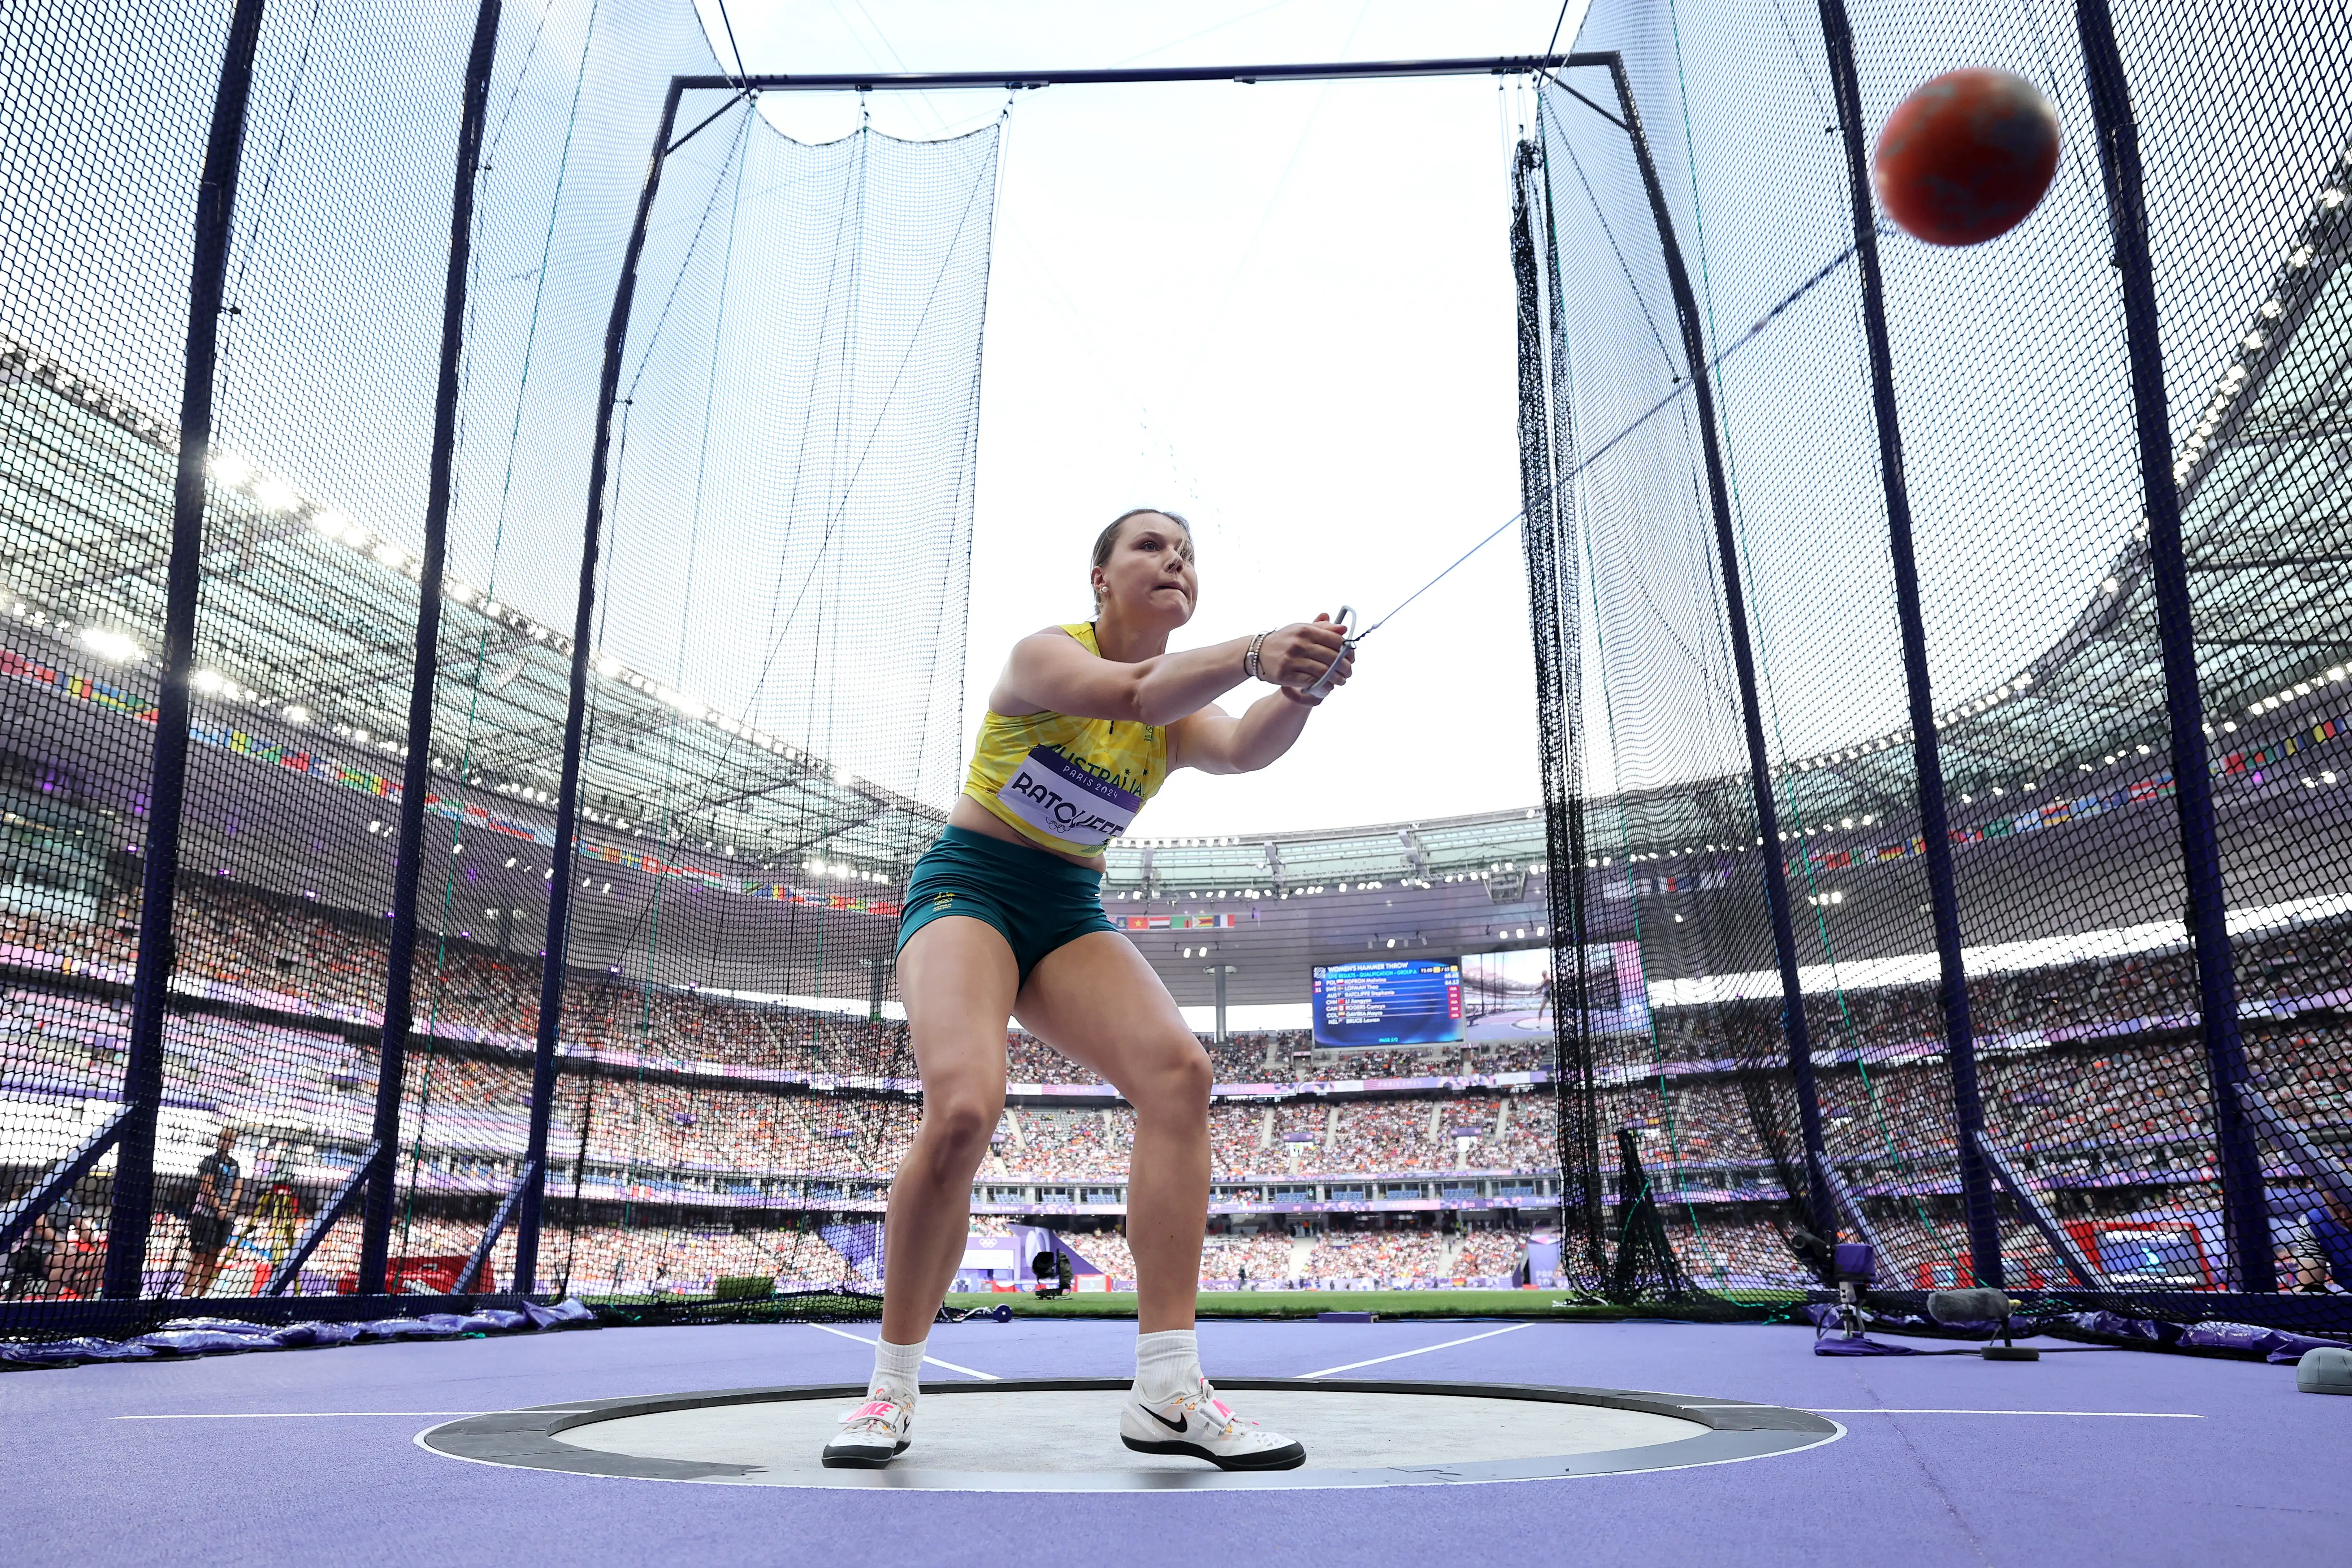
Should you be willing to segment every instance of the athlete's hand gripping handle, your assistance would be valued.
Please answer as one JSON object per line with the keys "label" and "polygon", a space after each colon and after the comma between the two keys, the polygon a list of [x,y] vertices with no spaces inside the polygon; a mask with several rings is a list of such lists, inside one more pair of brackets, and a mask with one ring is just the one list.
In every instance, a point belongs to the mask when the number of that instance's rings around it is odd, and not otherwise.
{"label": "athlete's hand gripping handle", "polygon": [[[1356,647],[1356,638],[1349,637],[1344,640],[1339,653],[1319,679],[1303,692],[1304,697],[1319,700],[1328,692],[1341,663],[1352,656]],[[1336,622],[1342,627],[1354,626],[1356,617],[1352,606],[1342,605]]]}

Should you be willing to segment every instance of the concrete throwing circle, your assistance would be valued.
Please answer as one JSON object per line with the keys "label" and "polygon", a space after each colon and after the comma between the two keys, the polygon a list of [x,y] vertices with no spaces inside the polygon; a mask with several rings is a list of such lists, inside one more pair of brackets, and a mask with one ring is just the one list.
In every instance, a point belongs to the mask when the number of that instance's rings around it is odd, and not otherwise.
{"label": "concrete throwing circle", "polygon": [[908,1451],[883,1471],[823,1468],[818,1455],[844,1413],[866,1394],[862,1385],[758,1388],[593,1401],[471,1416],[426,1429],[415,1440],[429,1450],[474,1462],[593,1475],[755,1486],[1019,1491],[1336,1488],[1528,1480],[1678,1468],[1787,1454],[1837,1439],[1843,1428],[1810,1412],[1729,1400],[1619,1390],[1462,1383],[1220,1379],[1220,1391],[1248,1394],[1244,1413],[1306,1444],[1308,1466],[1285,1472],[1223,1472],[1189,1458],[1135,1454],[1119,1444],[1116,1426],[1128,1380],[1062,1379],[940,1384],[924,1389]]}

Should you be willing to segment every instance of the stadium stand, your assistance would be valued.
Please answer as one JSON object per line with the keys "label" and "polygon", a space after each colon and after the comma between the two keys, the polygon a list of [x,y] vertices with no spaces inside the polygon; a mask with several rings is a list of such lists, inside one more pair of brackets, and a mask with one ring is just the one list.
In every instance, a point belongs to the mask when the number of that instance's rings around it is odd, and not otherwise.
{"label": "stadium stand", "polygon": [[[904,1026],[692,991],[663,991],[574,975],[552,1121],[564,1163],[554,1187],[576,1204],[651,1205],[657,1217],[582,1225],[555,1266],[570,1277],[664,1290],[773,1264],[772,1238],[803,1232],[759,1216],[879,1191],[905,1134],[864,1138],[879,1089],[827,1084],[825,1074],[864,1058],[864,1038]],[[201,878],[181,901],[185,1012],[165,1087],[190,1148],[208,1127],[232,1124],[257,1152],[232,1257],[266,1265],[304,1199],[355,1157],[373,1079],[370,1005],[384,962],[381,929],[364,918]],[[1218,1100],[1211,1121],[1220,1204],[1278,1211],[1310,1229],[1350,1204],[1349,1179],[1538,1176],[1558,1170],[1549,1100],[1446,1084],[1461,1049],[1328,1053],[1290,1030],[1206,1042],[1221,1081],[1297,1091]],[[2146,1190],[2194,1188],[2213,1180],[2196,1048],[2147,1007],[2175,991],[2186,954],[2158,952],[1991,976],[1981,1004],[2014,1055],[2084,1061],[2087,1094],[2061,1099],[1996,1056],[1988,1063],[1987,1125],[2025,1168],[2069,1194],[2084,1215],[2126,1215]],[[1771,1223],[1752,1217],[1782,1191],[1702,1008],[1659,1006],[1647,1035],[1617,1038],[1615,1080],[1601,1096],[1606,1126],[1633,1128],[1688,1268],[1724,1287],[1783,1288],[1803,1279]],[[415,1064],[407,1163],[425,1208],[405,1217],[402,1254],[446,1252],[479,1224],[433,1205],[478,1203],[510,1181],[528,1108],[532,968],[478,944],[453,941],[436,953],[421,1024],[433,1041]],[[1957,1240],[1938,1202],[1951,1191],[1952,1137],[1937,1115],[1933,1000],[1916,986],[1857,989],[1819,999],[1821,1038],[1865,1037],[1870,1047],[1824,1058],[1821,1095],[1829,1147],[1923,1283],[1955,1279]],[[60,1146],[117,1079],[125,1026],[121,931],[16,908],[0,914],[0,1073],[21,1185],[40,1150]],[[2329,1015],[2352,953],[2352,922],[2278,933],[2246,948],[2253,994],[2291,1026],[2250,1036],[2249,1055],[2274,1104],[2306,1125],[2343,1124],[2352,1102],[2343,1030]],[[1460,1257],[1440,1258],[1426,1237],[1328,1232],[1293,1266],[1287,1237],[1215,1238],[1203,1279],[1303,1279],[1497,1278],[1517,1273],[1521,1245],[1507,1232],[1473,1232]],[[1009,1106],[979,1185],[1021,1184],[1004,1207],[1051,1210],[1040,1188],[1123,1182],[1133,1115],[1105,1090],[1090,1102]],[[70,1210],[50,1222],[42,1277],[11,1276],[18,1295],[71,1295],[86,1288],[100,1232]],[[1099,1089],[1040,1042],[1009,1039],[1014,1081]],[[2063,1270],[2040,1237],[2021,1229],[2012,1246],[2024,1279],[2060,1280]],[[307,1271],[326,1280],[348,1270],[356,1233],[348,1220],[332,1231]],[[1132,1268],[1114,1232],[1087,1231],[1076,1245],[1109,1275]],[[158,1258],[184,1257],[186,1221],[172,1194],[156,1218]],[[1536,1071],[1536,1047],[1512,1043],[1480,1069]],[[228,1270],[215,1290],[253,1289],[251,1271]],[[1377,1079],[1380,1091],[1335,1096],[1323,1086]],[[691,1219],[731,1211],[741,1229]]]}

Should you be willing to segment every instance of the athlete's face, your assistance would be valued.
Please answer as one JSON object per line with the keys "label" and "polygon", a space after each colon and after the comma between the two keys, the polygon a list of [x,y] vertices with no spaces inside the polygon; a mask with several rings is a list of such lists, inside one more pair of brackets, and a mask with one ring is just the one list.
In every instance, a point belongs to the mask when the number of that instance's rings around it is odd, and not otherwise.
{"label": "athlete's face", "polygon": [[1197,601],[1198,587],[1191,536],[1185,528],[1160,513],[1143,513],[1127,521],[1107,563],[1092,571],[1094,584],[1106,608],[1115,605],[1126,617],[1176,626],[1189,622]]}

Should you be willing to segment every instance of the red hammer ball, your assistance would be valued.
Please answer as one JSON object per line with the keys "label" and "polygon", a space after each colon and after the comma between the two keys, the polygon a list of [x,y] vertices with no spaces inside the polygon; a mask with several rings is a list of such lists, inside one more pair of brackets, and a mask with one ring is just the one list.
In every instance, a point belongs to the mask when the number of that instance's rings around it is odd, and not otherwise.
{"label": "red hammer ball", "polygon": [[2032,81],[1999,69],[1963,68],[1937,77],[1912,92],[1891,114],[1878,139],[1873,161],[1874,185],[1885,212],[1909,235],[1934,245],[1964,246],[1983,243],[2009,231],[2031,214],[2050,187],[2060,156],[2060,127],[2054,107]]}

